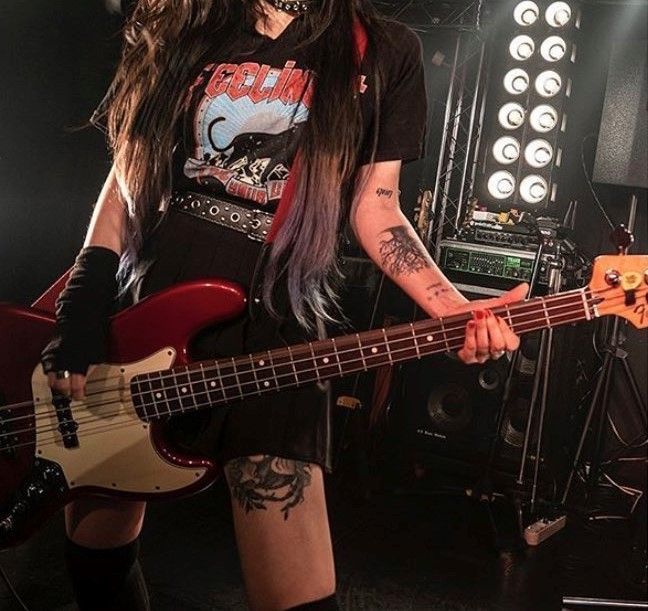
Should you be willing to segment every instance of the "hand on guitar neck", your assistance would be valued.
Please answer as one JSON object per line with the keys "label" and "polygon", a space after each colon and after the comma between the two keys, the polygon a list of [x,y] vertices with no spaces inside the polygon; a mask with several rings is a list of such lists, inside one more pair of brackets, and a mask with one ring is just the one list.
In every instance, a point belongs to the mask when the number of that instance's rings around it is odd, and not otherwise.
{"label": "hand on guitar neck", "polygon": [[523,283],[497,298],[471,301],[447,313],[446,316],[453,316],[457,314],[472,312],[474,317],[467,325],[464,347],[456,353],[462,361],[467,364],[483,363],[490,359],[499,359],[507,352],[517,350],[520,344],[520,340],[503,319],[492,312],[493,309],[522,301],[528,296],[529,284]]}

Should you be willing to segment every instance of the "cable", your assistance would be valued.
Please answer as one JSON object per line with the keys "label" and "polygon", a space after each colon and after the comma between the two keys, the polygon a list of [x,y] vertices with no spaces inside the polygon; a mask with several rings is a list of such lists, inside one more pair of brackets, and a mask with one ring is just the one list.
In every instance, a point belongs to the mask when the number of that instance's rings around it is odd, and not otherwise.
{"label": "cable", "polygon": [[20,596],[11,582],[4,568],[0,564],[0,575],[5,583],[8,589],[20,607],[25,611],[31,611],[24,602]]}
{"label": "cable", "polygon": [[581,162],[584,175],[594,200],[606,221],[612,229],[616,229],[616,224],[611,219],[598,197],[588,172],[585,159],[584,146],[586,141],[595,136],[595,133],[588,133],[583,139],[581,143]]}

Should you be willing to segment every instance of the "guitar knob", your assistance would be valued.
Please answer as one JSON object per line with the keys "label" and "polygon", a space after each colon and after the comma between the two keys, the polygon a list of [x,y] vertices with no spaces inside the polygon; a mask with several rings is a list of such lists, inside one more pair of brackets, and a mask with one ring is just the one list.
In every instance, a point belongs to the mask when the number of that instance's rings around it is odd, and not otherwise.
{"label": "guitar knob", "polygon": [[605,279],[606,283],[610,286],[615,287],[619,286],[621,279],[620,273],[616,270],[608,270],[605,275]]}

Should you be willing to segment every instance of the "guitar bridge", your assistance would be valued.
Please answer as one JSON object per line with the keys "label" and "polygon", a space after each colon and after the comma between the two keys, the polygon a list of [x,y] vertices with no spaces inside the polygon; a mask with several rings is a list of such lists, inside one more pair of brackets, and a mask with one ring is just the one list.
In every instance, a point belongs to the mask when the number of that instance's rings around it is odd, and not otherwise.
{"label": "guitar bridge", "polygon": [[65,448],[72,448],[79,447],[79,441],[76,432],[78,429],[78,425],[74,419],[72,413],[70,406],[71,400],[68,396],[55,392],[52,395],[52,400],[55,410],[58,422],[57,430],[61,433],[63,442]]}

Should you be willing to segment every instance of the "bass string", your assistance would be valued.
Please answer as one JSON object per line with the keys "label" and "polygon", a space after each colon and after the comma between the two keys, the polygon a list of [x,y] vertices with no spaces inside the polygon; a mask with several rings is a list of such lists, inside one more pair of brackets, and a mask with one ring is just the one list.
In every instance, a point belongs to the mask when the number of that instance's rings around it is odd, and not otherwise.
{"label": "bass string", "polygon": [[[238,375],[235,373],[222,374],[222,371],[219,371],[220,374],[217,379],[221,380],[221,389],[214,392],[223,392],[223,400],[236,400],[238,397],[227,397],[225,391],[235,389],[242,384],[238,382],[229,386],[222,385],[222,378],[236,376]],[[70,407],[71,412],[85,411],[90,408],[96,408],[116,402],[111,400],[102,402],[88,403],[84,403],[78,406]],[[31,415],[19,416],[3,421],[6,423],[13,421],[28,420],[34,419],[36,422],[44,420],[52,420],[52,413],[35,416]],[[407,334],[404,338],[394,339],[391,343],[407,341],[409,344],[414,339],[418,346],[418,340],[426,336],[425,331],[421,335]],[[0,439],[23,432],[31,431],[35,427],[31,427],[20,431],[14,431],[0,435]],[[446,332],[445,337],[432,343],[432,345],[437,346],[445,343],[456,337],[449,337],[447,332]],[[358,347],[347,350],[337,352],[338,355],[341,355],[352,352],[358,352]],[[312,357],[304,359],[292,361],[296,364],[313,361]],[[274,375],[273,378],[284,377],[291,377],[295,374],[292,372],[284,374]],[[459,337],[463,338],[464,326],[451,329],[447,331],[454,331],[458,330],[462,333]],[[104,392],[103,394],[114,391],[123,392],[125,388],[113,388]],[[264,370],[274,370],[274,364],[268,367],[260,368],[256,371],[260,372]],[[246,386],[251,385],[253,388],[256,382],[250,381],[241,383]],[[58,423],[59,425],[72,423],[71,419]],[[311,371],[317,371],[317,366],[313,369],[307,370],[303,370],[302,373],[307,373]],[[204,378],[201,382],[206,383],[212,381],[212,379]],[[565,316],[570,315],[570,312],[564,312],[559,316]],[[210,391],[202,391],[197,394],[209,394]],[[343,361],[344,364],[352,363],[354,359],[347,361]],[[396,352],[404,350],[404,349],[397,349],[390,352]],[[175,389],[183,387],[181,385],[176,385]],[[431,344],[427,343],[424,347],[428,348]],[[209,371],[206,367],[203,372]],[[92,420],[92,415],[87,419]],[[362,355],[359,360],[363,360]],[[79,425],[82,421],[81,419],[78,423]],[[530,315],[526,312],[525,316]],[[238,372],[241,373],[250,373],[248,372]],[[567,306],[561,306],[562,309]],[[108,417],[109,413],[104,416]],[[536,322],[534,321],[526,321],[529,322]],[[179,395],[178,400],[181,400]],[[120,412],[115,412],[115,415]],[[153,405],[155,408],[155,401]]]}
{"label": "bass string", "polygon": [[[177,414],[187,413],[187,411],[196,411],[203,408],[207,408],[214,404],[212,400],[189,410],[178,409],[161,415],[165,417]],[[56,434],[50,439],[39,441],[39,445],[49,445],[59,443],[60,434]],[[273,388],[272,391],[266,389],[266,392],[278,392],[287,388],[291,388],[295,386],[294,384],[288,384],[283,387]],[[30,445],[35,445],[34,441],[8,446],[8,449],[15,449],[19,447]],[[568,324],[571,322],[576,322],[582,320],[580,316],[562,321],[562,324]],[[350,374],[364,371],[364,365],[355,369],[351,369],[347,372]],[[128,422],[123,424],[142,426],[142,420]],[[110,423],[105,423],[99,426],[105,431],[110,429]],[[537,327],[532,326],[522,332],[527,332],[543,328],[542,326]],[[463,342],[451,344],[453,349],[461,348]],[[57,431],[57,428],[38,431],[42,433],[48,433]],[[95,430],[90,428],[88,431],[83,431],[84,436]],[[406,351],[411,352],[411,349],[401,349],[396,352],[401,352]],[[26,429],[22,432],[32,431],[34,429]],[[94,418],[89,418],[85,420],[90,422]],[[362,359],[355,359],[359,364]],[[289,373],[282,377],[290,377]],[[198,393],[202,395],[208,393]],[[232,402],[237,399],[231,399]],[[103,427],[109,427],[104,430]],[[118,413],[112,414],[117,415]]]}
{"label": "bass string", "polygon": [[[232,368],[225,375],[236,375],[236,366],[224,362],[219,365],[202,368],[202,374],[222,369]],[[409,331],[405,330],[406,336],[402,338],[393,338],[392,343],[403,341],[408,341],[414,338],[419,339],[431,331],[426,329],[419,335],[412,335]],[[125,389],[121,386],[111,387],[92,393],[87,393],[86,398],[107,393],[113,391],[122,391]],[[579,290],[578,294],[579,300],[576,304],[564,304],[555,305],[549,308],[543,308],[542,312],[565,308],[572,305],[576,305],[580,307],[582,303]],[[0,406],[0,411],[26,406],[32,405],[33,401],[26,401],[24,402]],[[167,379],[174,378],[178,375],[189,375],[189,371],[187,368],[185,373],[177,374],[173,373],[158,377],[155,381],[162,381]],[[463,319],[461,326],[444,328],[442,327],[445,334],[459,329],[464,330]],[[355,351],[359,348],[357,346],[349,349],[349,350],[337,351],[337,355]],[[296,364],[312,360],[312,355],[304,359],[292,360]],[[510,318],[522,318],[532,314],[528,312],[523,312],[518,316]],[[73,409],[77,409],[101,404],[84,403],[84,405]],[[273,365],[263,368],[255,369],[256,372],[272,369]],[[92,380],[95,384],[107,379],[114,379],[112,378]],[[574,293],[567,293],[562,296],[575,297]],[[5,422],[10,422],[16,418],[3,420]],[[281,366],[288,363],[280,363],[275,366]],[[252,354],[245,359],[254,357],[256,355]],[[252,370],[238,372],[241,373],[248,373]],[[443,319],[431,319],[432,322]],[[588,306],[594,305],[594,303],[588,303]],[[384,330],[377,330],[378,334]],[[364,348],[371,348],[370,344]],[[383,345],[384,340],[378,343]],[[265,359],[265,354],[260,356]],[[528,302],[521,305],[529,305]],[[219,371],[219,375],[222,375],[222,371]],[[24,417],[16,417],[19,419]]]}

